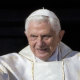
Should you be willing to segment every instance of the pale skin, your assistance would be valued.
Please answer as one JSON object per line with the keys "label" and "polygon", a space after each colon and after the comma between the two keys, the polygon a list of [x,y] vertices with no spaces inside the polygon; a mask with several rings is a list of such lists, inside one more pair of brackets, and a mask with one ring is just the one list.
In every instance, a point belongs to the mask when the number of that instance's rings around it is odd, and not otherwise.
{"label": "pale skin", "polygon": [[55,50],[57,46],[60,42],[61,41],[64,34],[64,30],[62,30],[57,34],[56,35],[56,31],[54,31],[49,23],[50,22],[44,21],[32,21],[29,23],[29,27],[27,31],[27,33],[25,30],[25,34],[28,39],[29,44],[32,51],[34,55],[42,60],[46,61],[53,55]]}

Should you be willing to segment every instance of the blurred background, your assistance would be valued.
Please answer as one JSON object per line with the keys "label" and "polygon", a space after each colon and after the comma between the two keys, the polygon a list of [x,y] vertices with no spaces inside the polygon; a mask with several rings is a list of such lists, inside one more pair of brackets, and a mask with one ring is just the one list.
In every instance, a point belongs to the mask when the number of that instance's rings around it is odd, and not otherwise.
{"label": "blurred background", "polygon": [[59,1],[55,0],[57,1],[43,0],[38,0],[36,1],[28,0],[26,1],[12,1],[6,2],[8,1],[2,1],[4,2],[0,3],[0,55],[2,55],[14,52],[18,52],[26,46],[28,45],[27,39],[24,34],[24,30],[25,20],[28,16],[31,13],[35,10],[43,8],[43,7],[53,11],[58,17],[60,20],[62,28],[63,29],[65,30],[65,34],[63,40],[61,40],[73,49],[73,50],[80,51],[80,9],[79,5],[80,5],[79,1],[76,0],[72,1],[70,0],[69,2],[68,0],[62,1],[61,0]]}

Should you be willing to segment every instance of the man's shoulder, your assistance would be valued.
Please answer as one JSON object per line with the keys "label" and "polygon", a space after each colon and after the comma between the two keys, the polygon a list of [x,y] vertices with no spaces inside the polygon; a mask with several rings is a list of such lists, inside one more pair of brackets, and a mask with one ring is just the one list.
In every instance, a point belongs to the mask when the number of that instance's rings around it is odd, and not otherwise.
{"label": "man's shoulder", "polygon": [[30,45],[27,46],[23,48],[23,49],[18,52],[20,53],[24,53],[30,51]]}
{"label": "man's shoulder", "polygon": [[7,57],[10,56],[8,57],[14,56],[16,56],[20,55],[16,52],[11,52],[13,53],[8,53],[0,56],[1,57]]}
{"label": "man's shoulder", "polygon": [[60,42],[60,44],[58,48],[59,50],[59,55],[61,55],[62,59],[71,57],[77,54],[79,51],[72,50],[69,46],[62,42]]}
{"label": "man's shoulder", "polygon": [[15,61],[19,60],[21,56],[17,53],[10,53],[0,56],[0,61],[7,61],[5,62],[9,61],[7,62]]}
{"label": "man's shoulder", "polygon": [[4,58],[6,59],[10,58],[8,59],[14,59],[15,57],[15,59],[20,57],[22,56],[18,53],[23,52],[29,50],[27,48],[30,46],[27,46],[18,52],[14,52],[5,54],[0,56],[0,59]]}
{"label": "man's shoulder", "polygon": [[79,61],[80,63],[80,52],[76,53],[74,56],[64,59],[64,61],[69,62],[78,62]]}

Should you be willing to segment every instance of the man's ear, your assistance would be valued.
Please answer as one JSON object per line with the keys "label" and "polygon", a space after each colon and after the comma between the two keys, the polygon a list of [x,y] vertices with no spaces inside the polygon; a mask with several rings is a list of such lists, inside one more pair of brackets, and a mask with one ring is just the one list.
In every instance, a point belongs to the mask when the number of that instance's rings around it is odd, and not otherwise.
{"label": "man's ear", "polygon": [[27,37],[27,33],[28,32],[24,31],[25,36]]}
{"label": "man's ear", "polygon": [[60,41],[61,41],[64,35],[65,31],[63,30],[62,29],[59,33],[59,37]]}

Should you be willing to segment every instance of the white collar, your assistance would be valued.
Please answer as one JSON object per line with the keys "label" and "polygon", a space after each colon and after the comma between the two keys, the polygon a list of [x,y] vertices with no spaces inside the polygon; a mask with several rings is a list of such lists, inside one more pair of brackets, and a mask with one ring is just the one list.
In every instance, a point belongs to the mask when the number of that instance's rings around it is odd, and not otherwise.
{"label": "white collar", "polygon": [[58,61],[58,46],[52,56],[47,60],[49,61]]}
{"label": "white collar", "polygon": [[[64,58],[68,55],[73,51],[66,45],[64,43],[60,42],[60,44],[58,46],[57,50],[55,51],[55,54],[50,58],[51,62],[53,57],[55,59],[52,61],[57,60],[57,56],[58,56],[59,60],[62,60]],[[25,57],[28,59],[35,62],[35,57],[32,51],[31,51],[30,46],[28,46],[26,47],[19,52],[19,54]],[[55,58],[54,57],[55,57]]]}

